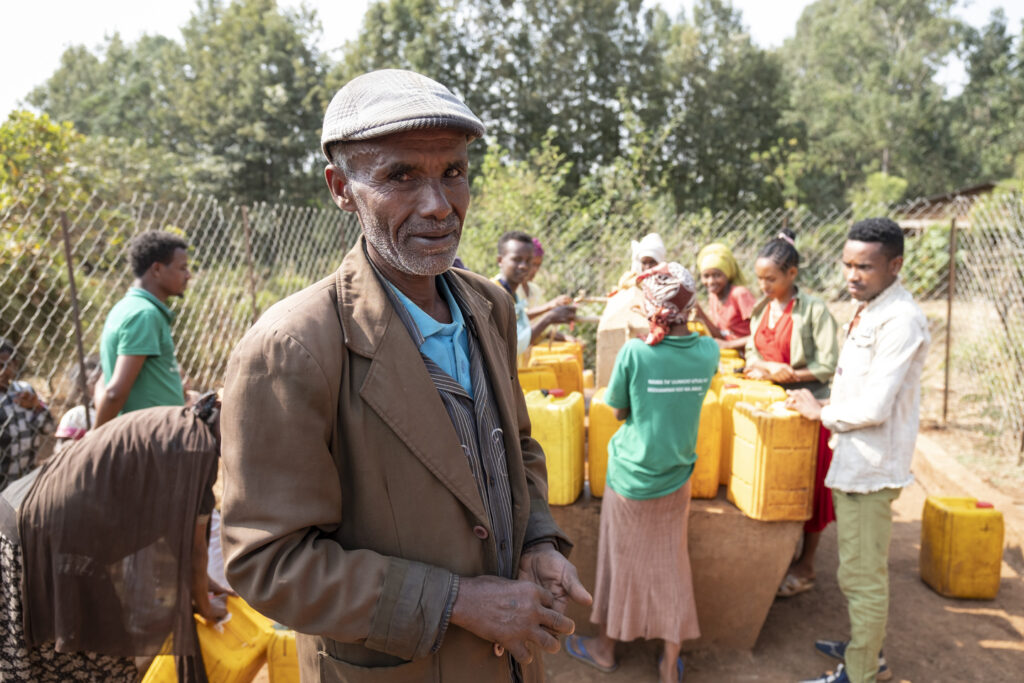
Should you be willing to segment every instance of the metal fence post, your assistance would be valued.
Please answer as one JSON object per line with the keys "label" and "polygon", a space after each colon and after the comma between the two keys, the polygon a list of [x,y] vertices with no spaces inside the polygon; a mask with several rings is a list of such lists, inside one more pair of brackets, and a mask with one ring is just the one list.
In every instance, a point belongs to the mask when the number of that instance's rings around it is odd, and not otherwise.
{"label": "metal fence post", "polygon": [[69,230],[69,222],[66,212],[62,210],[60,214],[60,221],[70,286],[70,291],[75,329],[75,334],[79,366],[79,388],[82,393],[86,416],[86,427],[91,429],[92,423],[89,406],[91,397],[88,395],[83,338],[79,302],[77,292]]}
{"label": "metal fence post", "polygon": [[246,249],[247,270],[252,310],[251,323],[255,323],[258,316],[256,289],[252,251],[251,231],[247,206],[242,206],[241,211],[244,230]]}
{"label": "metal fence post", "polygon": [[948,424],[948,407],[950,388],[950,363],[952,340],[952,327],[953,301],[955,290],[956,266],[957,223],[959,207],[951,219],[949,241],[949,256],[947,286],[947,313],[945,335],[945,350],[942,423],[945,428]]}

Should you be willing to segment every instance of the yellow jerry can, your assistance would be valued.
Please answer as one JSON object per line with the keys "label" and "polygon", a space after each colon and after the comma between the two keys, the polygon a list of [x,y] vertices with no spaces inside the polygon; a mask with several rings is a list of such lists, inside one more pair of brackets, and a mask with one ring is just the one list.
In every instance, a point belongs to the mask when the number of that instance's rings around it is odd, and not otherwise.
{"label": "yellow jerry can", "polygon": [[588,469],[591,495],[602,498],[605,488],[608,454],[608,445],[613,435],[624,422],[615,418],[614,409],[604,402],[606,387],[601,387],[593,396],[590,403],[587,454]]}
{"label": "yellow jerry can", "polygon": [[716,497],[720,483],[719,471],[720,467],[721,449],[720,445],[722,426],[721,407],[716,393],[709,389],[702,404],[696,446],[696,454],[697,458],[691,478],[691,497],[706,499]]}
{"label": "yellow jerry can", "polygon": [[920,560],[919,565],[922,580],[941,595],[957,598],[994,599],[999,591],[1004,535],[1004,522],[1002,513],[990,505],[968,497],[927,497],[922,516]]}
{"label": "yellow jerry can", "polygon": [[[219,624],[211,624],[196,616],[197,632],[205,669],[210,683],[250,683],[264,664],[267,646],[273,634],[273,622],[257,612],[239,597],[229,596],[226,604],[231,618]],[[173,655],[162,654],[156,657],[143,678],[143,683],[175,683],[177,679]]]}
{"label": "yellow jerry can", "polygon": [[763,407],[740,401],[733,408],[734,447],[728,499],[750,518],[766,521],[802,521],[810,518],[813,511],[813,494],[820,427],[819,421],[812,421],[778,403]]}
{"label": "yellow jerry can", "polygon": [[541,391],[530,391],[525,397],[532,428],[532,435],[540,444],[546,457],[548,477],[548,503],[554,505],[569,505],[577,499],[582,491],[584,475],[584,403],[582,394],[576,391],[568,394],[556,389],[549,392]]}
{"label": "yellow jerry can", "polygon": [[722,414],[721,451],[719,481],[722,485],[729,485],[732,468],[733,434],[733,407],[740,401],[758,405],[764,405],[786,399],[785,389],[768,381],[748,379],[738,376],[722,377],[718,393]]}
{"label": "yellow jerry can", "polygon": [[583,381],[584,389],[591,389],[595,388],[595,377],[594,370],[590,369],[583,369]]}
{"label": "yellow jerry can", "polygon": [[300,683],[299,666],[296,648],[296,636],[295,632],[275,623],[273,633],[267,647],[266,659],[267,659],[269,683]]}
{"label": "yellow jerry can", "polygon": [[583,386],[582,368],[575,355],[563,353],[564,354],[540,355],[531,355],[528,367],[548,367],[554,371],[557,383],[557,388],[561,389],[567,393],[578,392],[582,394]]}
{"label": "yellow jerry can", "polygon": [[541,342],[531,347],[530,352],[532,357],[555,356],[572,355],[576,358],[578,365],[582,368],[584,364],[582,347],[579,343],[570,341],[551,341],[547,342]]}
{"label": "yellow jerry can", "polygon": [[534,367],[522,368],[518,369],[518,376],[519,382],[524,394],[530,391],[545,389],[550,390],[558,387],[557,379],[554,370],[547,366],[539,365]]}

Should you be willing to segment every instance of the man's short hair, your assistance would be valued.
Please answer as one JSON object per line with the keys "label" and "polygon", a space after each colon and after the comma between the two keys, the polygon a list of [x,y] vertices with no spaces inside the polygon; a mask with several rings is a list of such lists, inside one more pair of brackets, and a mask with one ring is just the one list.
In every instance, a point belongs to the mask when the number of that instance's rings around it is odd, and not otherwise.
{"label": "man's short hair", "polygon": [[16,353],[16,348],[14,344],[10,341],[5,338],[0,337],[0,354],[8,354],[13,358]]}
{"label": "man's short hair", "polygon": [[847,239],[853,241],[880,243],[888,258],[891,259],[904,254],[904,235],[902,230],[896,222],[888,218],[877,217],[862,220],[855,223],[850,229]]}
{"label": "man's short hair", "polygon": [[497,251],[499,256],[503,256],[505,245],[511,241],[518,241],[530,245],[533,249],[533,240],[531,236],[521,231],[508,231],[499,238],[497,245]]}
{"label": "man's short hair", "polygon": [[134,275],[141,278],[154,263],[170,264],[177,249],[189,249],[187,244],[180,236],[164,231],[147,231],[136,236],[131,242],[129,249],[129,262]]}

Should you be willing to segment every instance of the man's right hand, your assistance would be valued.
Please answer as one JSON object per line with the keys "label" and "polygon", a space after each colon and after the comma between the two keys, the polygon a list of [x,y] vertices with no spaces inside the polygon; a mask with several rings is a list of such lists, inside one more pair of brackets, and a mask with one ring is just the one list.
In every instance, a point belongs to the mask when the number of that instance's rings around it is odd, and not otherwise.
{"label": "man's right hand", "polygon": [[576,306],[570,304],[556,306],[550,313],[550,323],[567,323],[575,320]]}
{"label": "man's right hand", "polygon": [[554,599],[550,592],[529,581],[515,581],[492,576],[460,578],[459,591],[452,611],[451,622],[486,640],[502,647],[520,662],[528,665],[534,658],[528,646],[533,643],[543,651],[554,654],[561,648],[557,634],[572,634],[576,625],[572,620],[553,609]]}

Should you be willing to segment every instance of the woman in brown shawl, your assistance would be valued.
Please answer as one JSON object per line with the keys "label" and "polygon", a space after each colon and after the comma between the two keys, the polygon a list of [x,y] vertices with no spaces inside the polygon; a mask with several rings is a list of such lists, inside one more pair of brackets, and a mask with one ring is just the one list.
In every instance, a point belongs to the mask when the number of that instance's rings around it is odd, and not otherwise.
{"label": "woman in brown shawl", "polygon": [[54,681],[77,680],[135,681],[139,674],[133,658],[155,656],[169,635],[178,661],[178,680],[206,681],[192,617],[193,607],[208,620],[223,617],[223,609],[210,604],[206,571],[206,544],[219,451],[219,404],[211,393],[191,408],[159,407],[128,413],[93,431],[50,460],[45,466],[0,492],[0,681]]}

